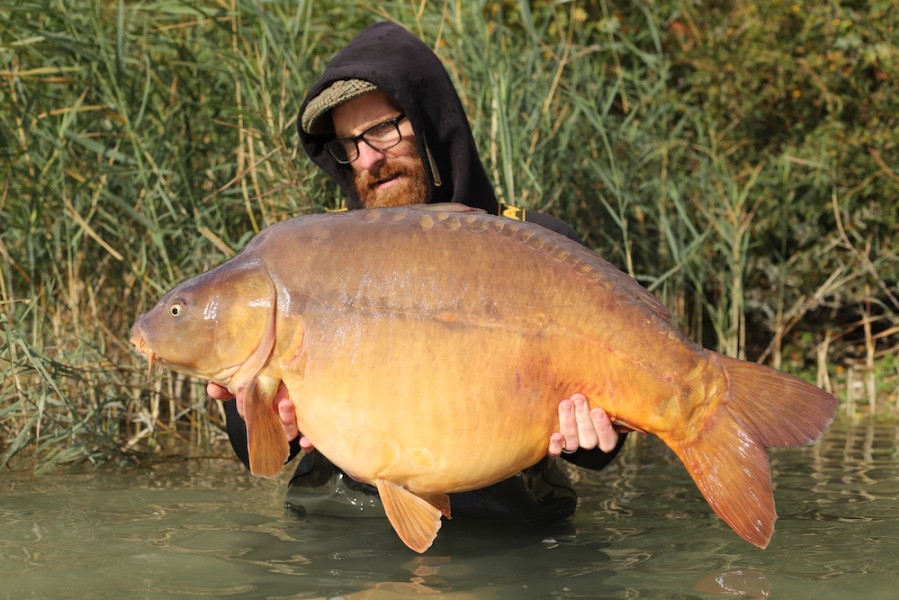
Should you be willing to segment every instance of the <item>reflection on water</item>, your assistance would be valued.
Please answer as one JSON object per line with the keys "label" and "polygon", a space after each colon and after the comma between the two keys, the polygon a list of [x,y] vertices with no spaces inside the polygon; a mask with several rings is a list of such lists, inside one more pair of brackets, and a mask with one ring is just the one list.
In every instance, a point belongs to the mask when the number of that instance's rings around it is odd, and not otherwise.
{"label": "reflection on water", "polygon": [[197,461],[169,463],[138,471],[40,477],[4,473],[0,482],[0,598],[188,598],[407,598],[438,594],[454,598],[863,598],[870,600],[894,598],[895,573],[899,560],[899,466],[896,424],[871,423],[838,423],[816,447],[771,451],[779,520],[772,544],[763,552],[741,540],[712,513],[677,460],[654,438],[631,442],[616,465],[598,473],[578,471],[581,505],[573,520],[551,526],[495,525],[454,520],[446,523],[431,550],[422,557],[410,551],[397,538],[385,519],[298,517],[282,510],[284,483],[250,478],[232,461]]}

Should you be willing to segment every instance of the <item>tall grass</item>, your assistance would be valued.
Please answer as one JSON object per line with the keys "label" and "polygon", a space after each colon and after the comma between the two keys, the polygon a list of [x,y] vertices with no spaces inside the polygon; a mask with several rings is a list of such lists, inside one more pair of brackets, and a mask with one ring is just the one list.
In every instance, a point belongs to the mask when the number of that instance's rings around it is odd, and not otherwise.
{"label": "tall grass", "polygon": [[[367,24],[385,18],[400,22],[434,47],[457,83],[486,166],[503,200],[558,215],[576,225],[589,243],[660,296],[684,328],[708,346],[796,372],[840,393],[854,411],[897,403],[899,328],[897,280],[897,160],[895,10],[874,1],[864,10],[801,13],[779,3],[705,11],[691,2],[353,2],[345,1],[94,2],[25,0],[0,7],[0,466],[45,469],[67,462],[125,460],[172,451],[198,451],[222,439],[220,406],[206,398],[201,384],[165,373],[146,381],[145,363],[128,348],[127,331],[136,316],[175,283],[232,256],[263,226],[290,216],[340,205],[339,191],[296,149],[295,111],[330,56]],[[804,52],[790,56],[790,41],[764,36],[780,26]],[[820,25],[837,29],[833,39],[818,34]],[[848,34],[833,22],[840,19],[852,24]]]}

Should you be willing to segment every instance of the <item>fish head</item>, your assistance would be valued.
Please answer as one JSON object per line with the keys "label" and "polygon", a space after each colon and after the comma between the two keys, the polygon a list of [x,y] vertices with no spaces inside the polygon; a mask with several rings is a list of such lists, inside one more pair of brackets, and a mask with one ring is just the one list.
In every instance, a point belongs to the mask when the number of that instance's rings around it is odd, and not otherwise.
{"label": "fish head", "polygon": [[274,285],[262,262],[232,260],[212,270],[185,281],[166,294],[153,309],[138,318],[131,330],[131,343],[149,359],[151,370],[155,362],[182,373],[210,380],[230,388],[242,382],[234,380],[241,374],[254,375],[261,368],[272,349],[277,298]]}

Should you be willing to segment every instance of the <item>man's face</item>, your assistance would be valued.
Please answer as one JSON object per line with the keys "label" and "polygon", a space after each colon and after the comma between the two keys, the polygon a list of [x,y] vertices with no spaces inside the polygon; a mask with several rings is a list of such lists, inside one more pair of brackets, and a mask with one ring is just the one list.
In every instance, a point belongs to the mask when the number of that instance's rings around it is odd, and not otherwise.
{"label": "man's face", "polygon": [[[414,204],[428,202],[428,185],[423,165],[416,148],[413,129],[408,119],[404,119],[398,123],[402,138],[399,144],[385,150],[374,149],[362,140],[358,141],[359,157],[349,165],[353,172],[357,194],[363,207],[368,208]],[[344,103],[331,111],[337,138],[356,136],[374,126],[396,117],[402,112],[386,94],[377,89]]]}

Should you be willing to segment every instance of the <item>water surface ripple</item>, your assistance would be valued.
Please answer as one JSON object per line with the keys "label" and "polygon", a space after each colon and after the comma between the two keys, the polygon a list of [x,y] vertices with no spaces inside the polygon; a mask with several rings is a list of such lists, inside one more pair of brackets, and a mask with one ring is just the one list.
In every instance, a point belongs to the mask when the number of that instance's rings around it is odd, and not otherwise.
{"label": "water surface ripple", "polygon": [[483,524],[457,520],[446,523],[432,549],[421,557],[400,543],[385,519],[299,517],[283,509],[284,482],[249,478],[233,460],[174,461],[141,470],[41,476],[5,473],[0,480],[0,598],[404,598],[438,594],[453,598],[677,598],[894,599],[899,565],[899,429],[895,423],[843,421],[838,422],[819,444],[808,448],[770,451],[779,517],[774,540],[764,552],[739,539],[712,513],[675,457],[657,439],[632,437],[620,460],[603,472],[576,471],[581,502],[574,519],[550,526]]}

